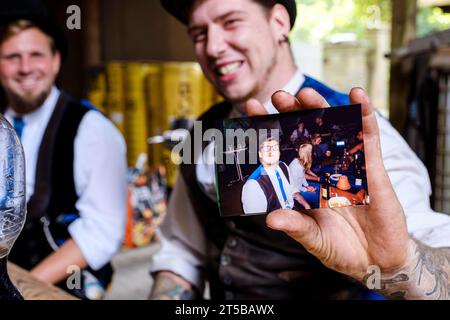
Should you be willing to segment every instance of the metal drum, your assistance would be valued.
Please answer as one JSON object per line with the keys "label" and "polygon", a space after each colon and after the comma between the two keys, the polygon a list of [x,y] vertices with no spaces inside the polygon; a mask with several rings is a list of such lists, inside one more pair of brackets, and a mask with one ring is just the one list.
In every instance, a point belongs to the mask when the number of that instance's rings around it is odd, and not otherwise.
{"label": "metal drum", "polygon": [[114,61],[107,64],[106,67],[107,94],[106,99],[106,108],[108,116],[121,132],[125,135],[125,125],[124,121],[125,105],[124,91],[123,68],[123,62]]}
{"label": "metal drum", "polygon": [[97,71],[90,76],[89,87],[86,98],[93,105],[106,115],[108,116],[107,103],[107,86],[106,75],[104,71]]}
{"label": "metal drum", "polygon": [[[165,130],[164,121],[164,110],[162,102],[162,87],[161,64],[157,63],[150,63],[149,68],[148,75],[145,81],[145,93],[147,109],[148,137],[161,136]],[[164,145],[161,143],[148,144],[148,162],[151,167],[157,167],[163,165],[164,161],[163,152]]]}
{"label": "metal drum", "polygon": [[140,154],[148,154],[148,148],[147,139],[149,135],[149,131],[150,123],[148,118],[146,93],[146,80],[152,68],[148,63],[132,62],[125,64],[124,69],[125,106],[125,133],[127,144],[127,154],[129,166],[134,166]]}
{"label": "metal drum", "polygon": [[[211,86],[207,82],[198,63],[190,62],[168,62],[162,64],[162,86],[163,84],[162,99],[164,108],[163,115],[164,120],[162,124],[164,130],[171,130],[181,128],[190,129],[194,120],[213,104],[215,95]],[[171,160],[171,152],[165,149],[163,156],[167,172],[167,181],[169,186],[173,186],[176,178],[176,167]]]}

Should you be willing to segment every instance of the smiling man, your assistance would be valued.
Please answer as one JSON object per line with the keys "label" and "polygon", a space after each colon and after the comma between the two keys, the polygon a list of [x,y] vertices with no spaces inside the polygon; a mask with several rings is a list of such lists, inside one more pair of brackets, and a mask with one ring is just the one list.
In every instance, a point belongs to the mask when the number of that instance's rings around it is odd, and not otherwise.
{"label": "smiling man", "polygon": [[[354,299],[368,298],[372,295],[364,285],[326,267],[288,235],[268,228],[265,216],[221,218],[217,205],[214,167],[195,161],[201,156],[202,150],[193,150],[193,164],[181,164],[179,177],[170,198],[167,217],[161,228],[162,249],[153,259],[152,272],[155,282],[151,295],[152,299],[190,299],[202,296],[205,282],[209,281],[211,297],[215,299],[260,299],[329,298]],[[225,99],[223,103],[213,106],[201,117],[204,130],[214,127],[214,120],[251,114],[261,114],[292,110],[291,105],[274,100],[278,110],[271,101],[271,94],[281,89],[293,95],[306,88],[312,88],[322,96],[312,98],[314,104],[321,106],[323,98],[331,105],[349,105],[349,96],[335,91],[302,73],[295,64],[287,35],[297,19],[295,0],[160,0],[167,11],[185,24],[192,40],[196,56],[206,76]],[[384,118],[377,117],[380,128],[384,165],[406,215],[410,234],[424,239],[431,246],[450,246],[450,222],[441,215],[432,215],[429,204],[430,184],[426,169],[399,135]]]}
{"label": "smiling man", "polygon": [[[123,139],[113,124],[94,108],[71,97],[57,88],[54,83],[61,66],[61,48],[56,27],[48,23],[48,17],[41,12],[42,4],[38,1],[20,0],[3,4],[0,16],[0,82],[5,92],[7,104],[0,106],[0,110],[15,128],[24,148],[26,164],[27,221],[9,256],[10,260],[30,271],[32,275],[43,281],[57,284],[82,298],[95,299],[101,298],[101,289],[105,289],[112,277],[112,270],[109,261],[120,246],[124,231],[126,191],[126,151]],[[83,278],[80,287],[68,287],[64,281],[71,273],[74,265],[84,270],[82,274],[97,277],[99,294],[91,295],[85,290]]]}

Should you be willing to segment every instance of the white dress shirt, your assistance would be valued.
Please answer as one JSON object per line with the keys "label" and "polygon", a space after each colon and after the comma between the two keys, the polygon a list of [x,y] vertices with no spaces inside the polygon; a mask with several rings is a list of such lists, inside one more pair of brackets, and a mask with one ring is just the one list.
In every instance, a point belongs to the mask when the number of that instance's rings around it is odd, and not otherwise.
{"label": "white dress shirt", "polygon": [[[243,208],[245,214],[251,214],[266,213],[268,202],[265,194],[258,182],[253,179],[249,179],[243,186],[241,197]],[[285,176],[283,171],[278,165],[275,170],[266,168],[265,171],[269,178],[276,194],[277,198],[283,209],[294,207],[294,194],[299,192],[299,190],[291,185]],[[277,177],[276,172],[278,172],[281,178],[286,197],[287,203],[285,203],[282,191]],[[289,176],[292,177],[288,167]]]}
{"label": "white dress shirt", "polygon": [[[121,245],[125,229],[127,182],[126,146],[123,137],[113,124],[98,111],[90,110],[85,115],[80,123],[74,142],[74,179],[76,191],[79,198],[75,205],[81,215],[69,227],[69,232],[72,238],[79,247],[84,257],[91,268],[98,269],[105,265],[117,251]],[[41,141],[60,94],[57,88],[53,87],[51,93],[42,106],[34,112],[22,116],[25,124],[22,134],[21,141],[24,149],[26,165],[26,196],[27,202],[34,193],[36,167]],[[12,119],[16,115],[10,107],[5,112],[6,119],[12,123]]]}
{"label": "white dress shirt", "polygon": [[[399,200],[405,211],[409,233],[415,238],[432,247],[450,247],[450,216],[440,213],[433,212],[430,207],[429,198],[431,194],[431,186],[427,170],[423,164],[400,135],[385,118],[376,114],[380,132],[382,153],[384,164]],[[174,272],[201,289],[204,264],[206,257],[206,237],[188,196],[187,187],[184,180],[180,175],[174,187],[169,203],[167,216],[160,230],[161,250],[154,256],[152,265],[151,272],[166,270]],[[282,89],[295,95],[304,82],[304,77],[299,70],[291,81]],[[198,175],[199,172],[214,172],[213,168],[202,170],[197,169],[197,177],[200,185],[213,181]],[[270,113],[278,113],[269,99],[264,105]],[[232,115],[240,114],[238,105],[232,112]],[[214,188],[207,186],[203,190],[214,190]]]}

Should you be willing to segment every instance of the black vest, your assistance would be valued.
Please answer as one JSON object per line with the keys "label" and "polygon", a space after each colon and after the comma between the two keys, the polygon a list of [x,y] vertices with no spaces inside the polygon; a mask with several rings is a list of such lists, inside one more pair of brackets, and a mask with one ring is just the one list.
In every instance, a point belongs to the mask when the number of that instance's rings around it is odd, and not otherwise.
{"label": "black vest", "polygon": [[[261,188],[266,198],[267,202],[267,212],[271,212],[283,208],[276,194],[276,192],[270,178],[267,174],[262,175],[256,180]],[[289,183],[290,181],[289,172],[286,164],[281,161],[280,167]]]}
{"label": "black vest", "polygon": [[[220,215],[217,203],[211,200],[202,190],[196,178],[195,164],[183,164],[180,167],[181,174],[187,185],[188,193],[194,208],[208,240],[206,274],[210,284],[211,298],[216,299],[292,299],[331,298],[362,298],[366,290],[352,279],[330,270],[322,265],[319,260],[310,254],[298,243],[283,233],[269,229],[266,225],[266,215],[222,218]],[[230,112],[231,105],[225,102],[214,106],[199,118],[202,122],[202,131],[217,127],[217,120],[226,118]],[[196,159],[202,150],[194,150],[192,145],[191,162]],[[204,142],[202,148],[206,146],[209,142]]]}
{"label": "black vest", "polygon": [[[23,229],[12,249],[8,259],[26,269],[30,270],[46,257],[53,252],[44,230],[44,219],[49,223],[48,228],[52,238],[59,245],[70,237],[68,226],[75,219],[79,217],[78,211],[75,206],[78,196],[75,188],[73,163],[74,159],[74,141],[81,121],[90,108],[82,104],[62,91],[45,131],[40,147],[36,166],[35,187],[34,193],[27,203],[27,218]],[[97,271],[87,269],[106,285],[111,281],[112,271],[110,263]],[[58,284],[61,288],[80,296],[79,292],[68,290],[64,281]]]}

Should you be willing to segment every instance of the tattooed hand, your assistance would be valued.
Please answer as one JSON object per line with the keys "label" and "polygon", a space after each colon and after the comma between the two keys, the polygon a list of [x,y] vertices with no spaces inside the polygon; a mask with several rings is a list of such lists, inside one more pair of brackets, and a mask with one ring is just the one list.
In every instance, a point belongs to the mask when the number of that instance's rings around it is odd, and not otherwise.
{"label": "tattooed hand", "polygon": [[[362,89],[353,89],[350,94],[351,104],[362,104],[364,145],[366,156],[366,167],[371,200],[371,206],[310,210],[303,214],[292,210],[279,210],[267,215],[267,225],[274,229],[284,231],[329,268],[352,277],[366,284],[368,270],[375,265],[380,272],[381,287],[378,291],[391,298],[426,299],[446,299],[449,295],[450,264],[448,249],[430,249],[413,240],[409,236],[403,210],[397,198],[383,164],[379,138],[379,132],[374,111],[368,98]],[[280,112],[312,108],[324,108],[329,107],[325,99],[312,89],[304,89],[295,97],[283,92],[276,92],[271,99]],[[264,107],[254,100],[250,100],[246,106],[248,115],[260,115],[264,113]]]}
{"label": "tattooed hand", "polygon": [[411,240],[411,246],[414,252],[410,261],[405,268],[391,275],[382,275],[381,286],[377,291],[389,298],[396,299],[431,299],[435,300],[450,299],[450,249],[436,249],[428,247],[417,241]]}

